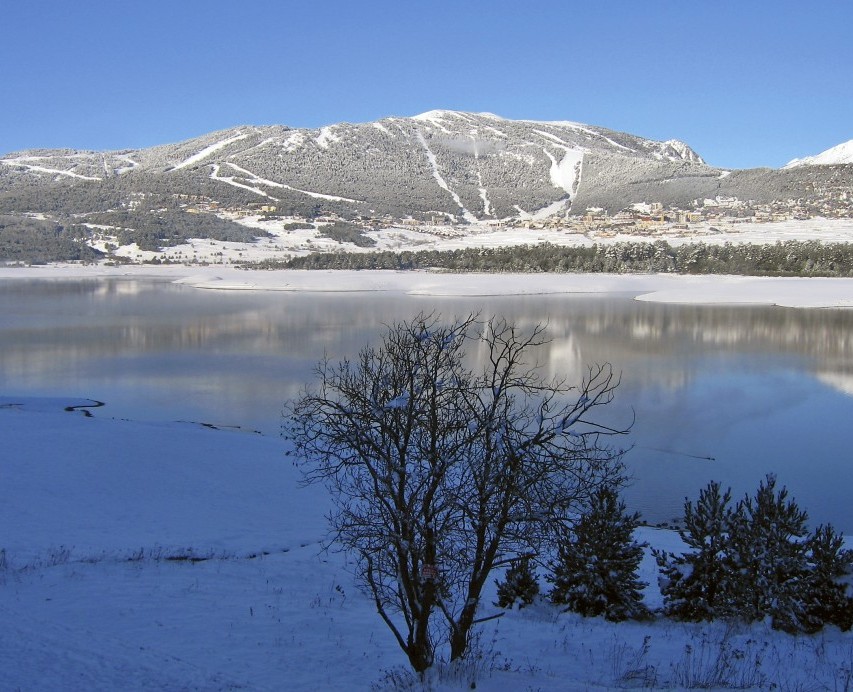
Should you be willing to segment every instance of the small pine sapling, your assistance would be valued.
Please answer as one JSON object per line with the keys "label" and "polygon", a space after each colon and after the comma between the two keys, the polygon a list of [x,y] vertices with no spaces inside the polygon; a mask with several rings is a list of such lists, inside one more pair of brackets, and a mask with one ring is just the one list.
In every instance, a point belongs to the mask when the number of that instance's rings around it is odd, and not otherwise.
{"label": "small pine sapling", "polygon": [[646,585],[637,579],[637,571],[643,555],[643,546],[633,540],[633,533],[639,523],[639,513],[629,514],[613,488],[603,487],[593,495],[588,511],[579,518],[571,534],[567,534],[559,546],[558,560],[552,565],[553,575],[547,579],[554,585],[549,597],[553,603],[567,605],[567,609],[588,616],[602,616],[611,621],[648,618],[650,613],[643,603],[641,589]]}
{"label": "small pine sapling", "polygon": [[732,545],[733,586],[730,605],[733,611],[748,622],[770,616],[773,628],[791,632],[801,631],[802,596],[806,587],[807,566],[806,559],[807,513],[799,508],[794,500],[789,500],[786,487],[776,492],[776,478],[771,473],[760,485],[754,497],[746,497],[738,503],[733,520]]}
{"label": "small pine sapling", "polygon": [[808,571],[805,579],[800,630],[811,633],[818,631],[827,624],[833,624],[843,631],[849,631],[853,625],[853,599],[847,595],[847,585],[839,580],[843,577],[849,575],[853,566],[853,551],[843,549],[844,538],[828,525],[820,525],[807,540],[808,562]]}
{"label": "small pine sapling", "polygon": [[530,566],[530,558],[526,556],[511,561],[510,566],[507,570],[503,581],[496,580],[498,599],[495,605],[502,608],[512,608],[517,604],[519,608],[532,604],[540,590],[534,569]]}
{"label": "small pine sapling", "polygon": [[679,531],[679,535],[691,550],[680,555],[657,550],[653,551],[662,575],[660,582],[665,614],[676,619],[692,621],[711,620],[719,616],[731,614],[728,606],[731,568],[730,551],[730,535],[734,513],[730,505],[731,489],[721,493],[720,483],[712,481],[700,494],[695,504],[685,499],[684,508],[684,526]]}

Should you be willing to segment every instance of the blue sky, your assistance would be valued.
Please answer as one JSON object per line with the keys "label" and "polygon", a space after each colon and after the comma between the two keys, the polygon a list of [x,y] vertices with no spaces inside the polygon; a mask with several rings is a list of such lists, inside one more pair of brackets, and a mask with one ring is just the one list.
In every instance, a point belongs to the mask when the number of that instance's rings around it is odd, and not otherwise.
{"label": "blue sky", "polygon": [[602,0],[570,1],[440,0],[350,1],[223,0],[120,1],[8,0],[0,13],[0,152],[43,147],[122,149],[167,143],[242,124],[283,124],[299,128],[411,115],[435,108],[492,112],[508,118],[581,121],[656,139],[678,138],[687,142],[712,164],[727,167],[780,166],[795,157],[813,154],[853,138],[853,1],[819,0],[809,3],[780,0]]}

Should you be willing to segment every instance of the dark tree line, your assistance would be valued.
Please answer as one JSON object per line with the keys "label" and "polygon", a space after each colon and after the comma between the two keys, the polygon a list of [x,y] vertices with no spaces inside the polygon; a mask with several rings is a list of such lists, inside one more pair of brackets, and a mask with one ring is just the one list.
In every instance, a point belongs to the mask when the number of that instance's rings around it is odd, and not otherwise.
{"label": "dark tree line", "polygon": [[92,223],[107,225],[116,227],[115,233],[119,245],[137,243],[142,250],[158,251],[163,248],[187,242],[190,238],[203,238],[226,242],[253,242],[257,237],[269,235],[262,230],[249,228],[211,213],[189,213],[177,210],[164,209],[155,211],[139,212],[117,211],[90,215],[86,220]]}
{"label": "dark tree line", "polygon": [[347,222],[337,221],[320,227],[319,228],[319,236],[323,237],[327,237],[342,243],[347,242],[351,243],[359,247],[370,247],[375,245],[376,241],[368,236],[364,235],[364,229],[360,226]]}
{"label": "dark tree line", "polygon": [[621,243],[583,247],[562,247],[546,243],[503,248],[470,248],[445,251],[437,250],[361,253],[317,253],[284,261],[266,261],[253,266],[260,268],[326,269],[385,269],[394,270],[439,269],[458,272],[525,272],[634,273],[729,274],[767,276],[814,276],[837,277],[853,276],[853,243],[824,244],[818,241],[788,241],[771,244],[736,244],[712,245],[697,243],[673,246],[663,240],[652,243]]}
{"label": "dark tree line", "polygon": [[16,217],[0,215],[0,262],[20,262],[28,264],[36,264],[59,261],[94,261],[104,257],[102,253],[85,243],[91,232],[86,227],[75,225],[64,226],[55,222],[25,217]]}

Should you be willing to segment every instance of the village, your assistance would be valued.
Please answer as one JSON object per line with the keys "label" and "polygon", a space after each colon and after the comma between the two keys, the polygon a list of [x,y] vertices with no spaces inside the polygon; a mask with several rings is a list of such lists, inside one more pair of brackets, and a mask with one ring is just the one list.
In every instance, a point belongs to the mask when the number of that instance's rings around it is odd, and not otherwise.
{"label": "village", "polygon": [[792,199],[763,203],[724,196],[695,200],[691,209],[685,209],[674,206],[665,207],[661,202],[640,202],[613,214],[602,208],[591,207],[578,214],[573,210],[562,216],[554,216],[541,220],[520,220],[511,225],[534,229],[560,228],[577,233],[595,233],[600,237],[613,237],[623,234],[655,236],[665,231],[668,235],[679,235],[679,230],[690,236],[697,225],[707,226],[716,223],[730,226],[740,224],[781,222],[795,220],[800,221],[818,217],[830,219],[853,219],[853,192],[848,189],[831,189],[811,200]]}
{"label": "village", "polygon": [[498,219],[481,219],[475,224],[461,221],[457,215],[437,212],[425,216],[400,218],[389,215],[343,217],[333,213],[323,213],[307,218],[288,214],[272,199],[241,205],[225,205],[202,195],[177,195],[178,206],[188,213],[211,213],[253,226],[266,227],[266,222],[280,222],[284,232],[343,223],[357,233],[407,229],[440,238],[453,239],[473,233],[511,231],[545,231],[582,236],[597,241],[626,237],[656,239],[690,239],[717,234],[725,235],[746,231],[749,225],[818,219],[853,219],[853,190],[844,185],[830,185],[819,189],[812,189],[807,197],[784,199],[766,203],[726,196],[693,200],[688,208],[656,201],[637,202],[615,212],[599,207],[589,207],[582,210],[573,207],[548,215],[520,211],[518,217]]}

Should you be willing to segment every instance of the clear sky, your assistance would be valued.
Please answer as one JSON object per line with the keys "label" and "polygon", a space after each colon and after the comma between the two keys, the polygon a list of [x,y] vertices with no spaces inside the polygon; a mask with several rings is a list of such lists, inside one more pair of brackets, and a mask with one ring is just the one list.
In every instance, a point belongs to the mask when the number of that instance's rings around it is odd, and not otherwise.
{"label": "clear sky", "polygon": [[412,115],[437,108],[490,112],[513,119],[573,120],[657,139],[682,138],[714,166],[733,167],[780,166],[793,158],[816,153],[853,138],[853,2],[849,0],[584,0],[361,0],[146,0],[0,0],[0,154],[27,148],[123,149],[167,143],[242,124],[281,124],[300,128]]}

